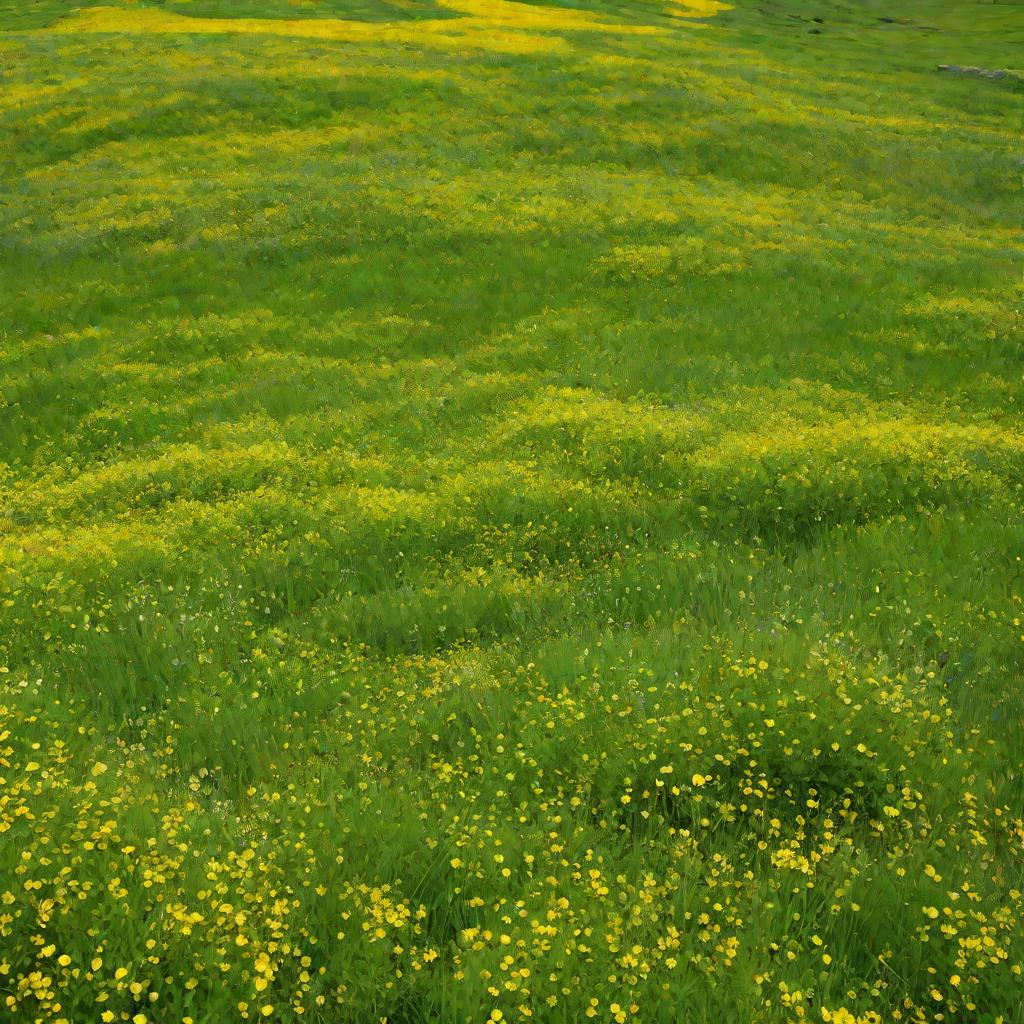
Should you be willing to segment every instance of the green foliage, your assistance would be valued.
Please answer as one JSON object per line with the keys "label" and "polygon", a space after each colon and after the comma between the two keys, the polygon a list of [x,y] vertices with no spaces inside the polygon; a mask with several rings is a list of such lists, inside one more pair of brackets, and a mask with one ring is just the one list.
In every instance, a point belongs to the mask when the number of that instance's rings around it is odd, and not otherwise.
{"label": "green foliage", "polygon": [[1024,955],[1024,621],[1020,81],[938,74],[937,63],[1004,68],[1024,49],[1024,19],[1015,3],[744,0],[731,9],[665,0],[165,0],[0,2],[0,1004],[13,1022],[563,1022],[1020,1021]]}

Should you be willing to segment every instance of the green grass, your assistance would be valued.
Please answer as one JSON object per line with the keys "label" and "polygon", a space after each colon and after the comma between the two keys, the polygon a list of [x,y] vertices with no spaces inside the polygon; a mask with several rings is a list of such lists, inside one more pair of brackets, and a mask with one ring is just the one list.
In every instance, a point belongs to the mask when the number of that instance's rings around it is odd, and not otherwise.
{"label": "green grass", "polygon": [[1019,71],[1024,43],[1021,3],[746,0],[701,21],[672,17],[661,1],[493,4],[470,0],[210,0],[0,3],[0,1008],[12,1022],[460,1022],[1024,1022],[1024,566],[1024,283],[1021,278],[1024,84],[937,73],[939,62]]}

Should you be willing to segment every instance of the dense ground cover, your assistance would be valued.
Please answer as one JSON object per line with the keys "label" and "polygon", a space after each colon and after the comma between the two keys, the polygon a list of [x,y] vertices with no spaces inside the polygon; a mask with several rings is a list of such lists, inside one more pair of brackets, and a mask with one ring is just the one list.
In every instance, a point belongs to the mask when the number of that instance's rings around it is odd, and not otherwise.
{"label": "dense ground cover", "polygon": [[1022,124],[1021,82],[939,74],[938,62],[1011,69],[1024,52],[1024,6],[1014,3],[743,0],[736,5],[599,0],[152,0],[0,0],[0,1004],[11,1021],[652,1022],[1024,1021],[1024,730]]}

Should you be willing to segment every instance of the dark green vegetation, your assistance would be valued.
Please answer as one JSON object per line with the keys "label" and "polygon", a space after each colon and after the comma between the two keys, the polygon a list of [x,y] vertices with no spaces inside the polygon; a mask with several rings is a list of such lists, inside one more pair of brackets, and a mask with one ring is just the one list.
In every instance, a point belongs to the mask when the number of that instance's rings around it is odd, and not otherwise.
{"label": "dark green vegetation", "polygon": [[938,63],[1014,69],[1024,51],[1022,4],[764,0],[736,5],[478,0],[178,0],[100,5],[0,0],[0,1000],[14,1021],[572,1022],[1020,1021],[1024,955],[1024,709],[1022,188],[1024,85],[937,73]]}

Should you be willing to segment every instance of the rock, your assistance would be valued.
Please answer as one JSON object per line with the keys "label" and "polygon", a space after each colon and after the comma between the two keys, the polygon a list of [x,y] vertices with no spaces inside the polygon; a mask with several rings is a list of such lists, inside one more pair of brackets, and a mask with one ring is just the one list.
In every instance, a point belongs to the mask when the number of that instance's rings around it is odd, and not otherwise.
{"label": "rock", "polygon": [[1009,72],[1005,70],[991,70],[973,66],[962,66],[950,64],[941,64],[936,67],[938,71],[946,73],[986,78],[989,79],[1001,79],[1008,76]]}

